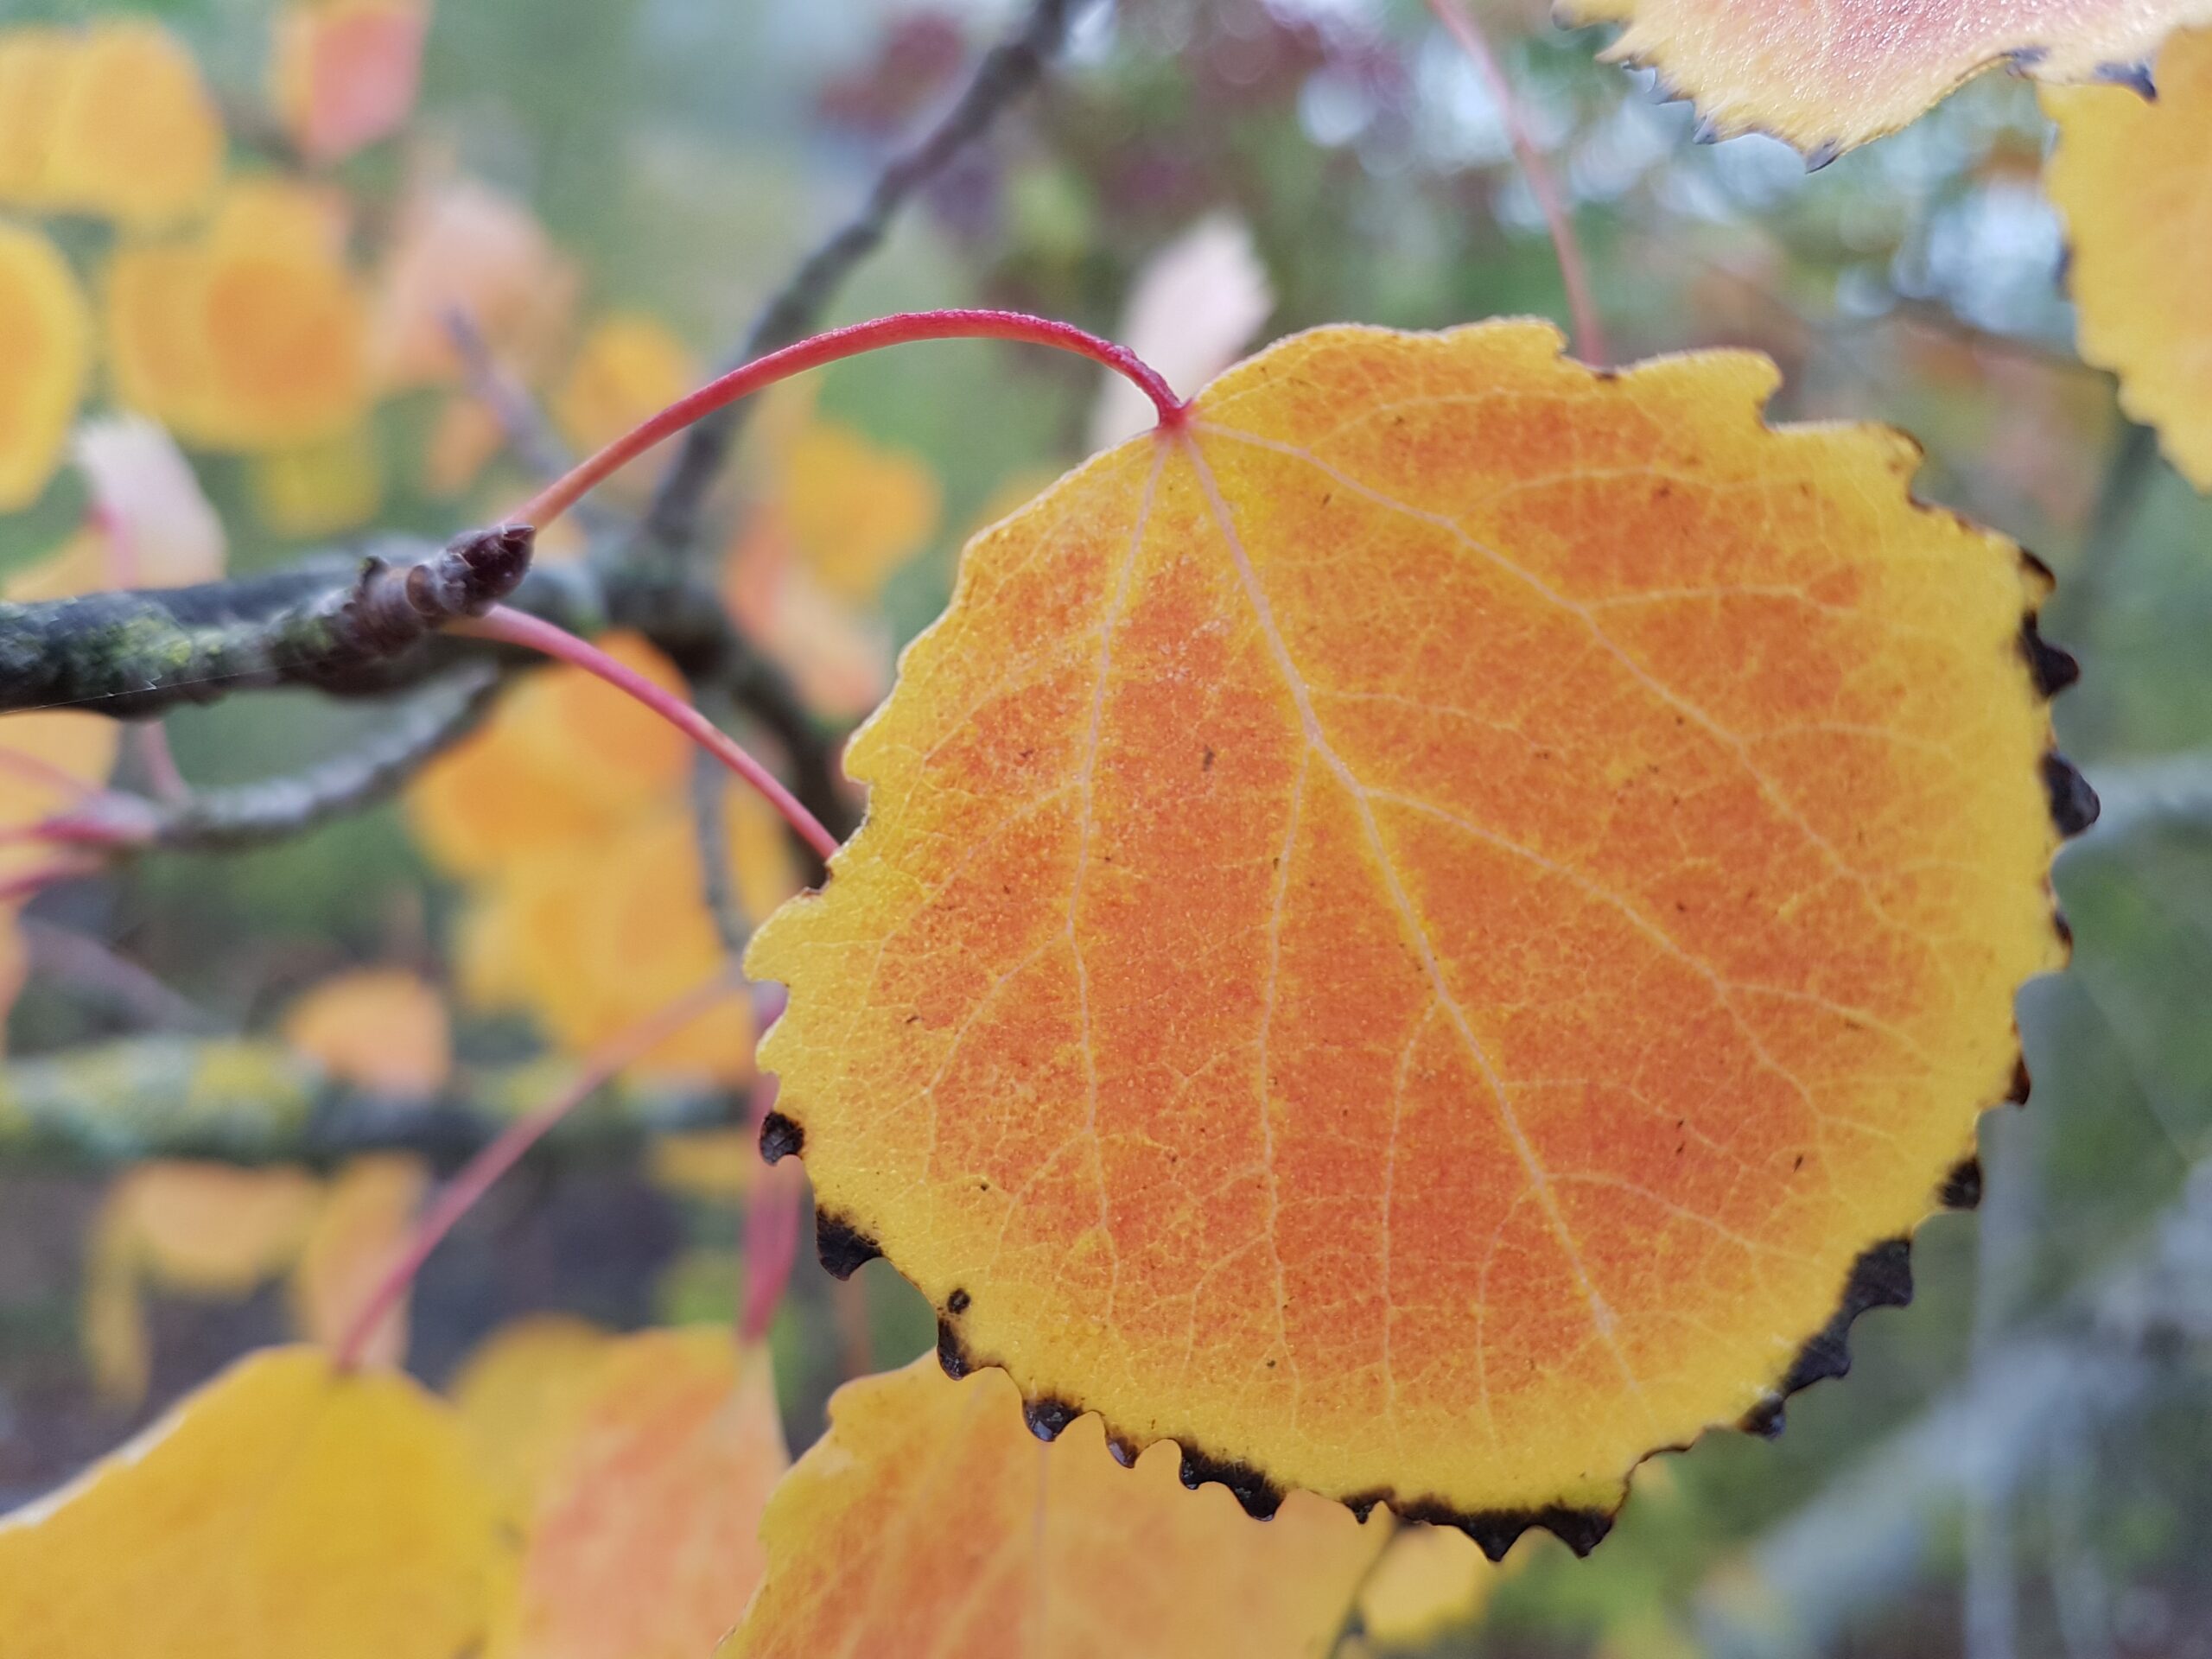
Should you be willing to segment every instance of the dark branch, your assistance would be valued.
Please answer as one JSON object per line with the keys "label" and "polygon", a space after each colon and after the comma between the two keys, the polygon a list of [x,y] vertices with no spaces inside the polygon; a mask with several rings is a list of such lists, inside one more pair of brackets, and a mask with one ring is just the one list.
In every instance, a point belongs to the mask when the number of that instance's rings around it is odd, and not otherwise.
{"label": "dark branch", "polygon": [[[730,367],[734,368],[814,332],[825,308],[852,270],[880,244],[899,209],[994,124],[1000,116],[1035,84],[1062,46],[1078,0],[1034,0],[1019,25],[982,58],[963,92],[922,138],[887,164],[861,207],[806,259],[762,309]],[[658,489],[645,519],[644,533],[664,550],[694,546],[701,507],[740,429],[747,405],[740,403],[692,426]]]}
{"label": "dark branch", "polygon": [[397,709],[356,748],[305,772],[229,789],[202,791],[157,810],[149,844],[170,850],[231,851],[283,839],[382,801],[400,789],[426,762],[473,731],[490,710],[503,677],[498,666],[486,662],[465,664]]}
{"label": "dark branch", "polygon": [[[0,1065],[0,1157],[12,1168],[35,1162],[105,1166],[162,1156],[200,1156],[247,1164],[288,1159],[324,1163],[372,1150],[412,1150],[454,1165],[481,1147],[545,1091],[543,1064],[470,1073],[438,1100],[406,1100],[372,1095],[329,1077],[283,1044],[251,1039],[144,1035]],[[616,1082],[553,1134],[548,1149],[590,1147],[598,1152],[632,1146],[652,1132],[741,1122],[740,1098],[731,1090]]]}
{"label": "dark branch", "polygon": [[211,702],[233,690],[296,683],[339,693],[377,692],[417,681],[438,665],[426,643],[444,623],[483,611],[515,591],[527,572],[533,535],[525,525],[471,531],[435,553],[412,543],[385,542],[357,563],[326,555],[282,572],[187,588],[99,594],[32,605],[0,604],[0,710],[74,706],[122,717],[155,715],[184,702]]}

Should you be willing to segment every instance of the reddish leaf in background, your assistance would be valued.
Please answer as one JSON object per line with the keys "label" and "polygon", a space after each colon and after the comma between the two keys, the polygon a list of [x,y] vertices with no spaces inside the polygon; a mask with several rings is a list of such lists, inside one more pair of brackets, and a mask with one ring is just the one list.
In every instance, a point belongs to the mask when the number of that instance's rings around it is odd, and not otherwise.
{"label": "reddish leaf in background", "polygon": [[271,73],[273,99],[289,137],[306,161],[319,167],[338,162],[398,130],[412,112],[419,87],[423,46],[430,22],[429,0],[293,0],[276,18]]}
{"label": "reddish leaf in background", "polygon": [[899,1371],[850,1383],[831,1399],[830,1432],[801,1459],[772,1497],[761,1523],[768,1567],[759,1594],[718,1659],[809,1659],[832,1653],[893,1659],[954,1654],[976,1659],[1324,1659],[1344,1624],[1357,1584],[1389,1536],[1383,1519],[1363,1525],[1339,1507],[1295,1496],[1268,1526],[1254,1526],[1219,1490],[1185,1491],[1172,1452],[1155,1451],[1124,1469],[1109,1452],[1096,1418],[1036,1420],[1059,1438],[1046,1446],[1025,1428],[1014,1388],[996,1372],[952,1382],[926,1357]]}
{"label": "reddish leaf in background", "polygon": [[1638,1459],[1719,1422],[1774,1420],[1782,1393],[1838,1370],[1849,1315],[1905,1294],[1904,1241],[1973,1145],[1975,1115],[2015,1088],[2014,988],[2063,960],[2046,882],[2051,851],[2094,803],[2050,748],[2044,694],[2072,672],[2025,625],[2048,582],[2009,542],[1910,499],[1911,442],[1880,428],[1764,426],[1773,366],[1748,353],[1684,355],[1605,375],[1564,359],[1548,327],[1506,321],[1424,336],[1338,327],[1287,340],[1231,371],[1193,404],[1186,423],[1103,454],[970,544],[948,615],[907,653],[897,692],[849,749],[870,810],[823,894],[789,904],[757,936],[748,968],[791,990],[762,1055],[824,1211],[825,1260],[846,1270],[879,1249],[938,1306],[949,1363],[1004,1363],[1031,1400],[1097,1411],[1135,1445],[1171,1437],[1260,1512],[1291,1486],[1458,1518],[1495,1553],[1532,1522],[1588,1548]]}

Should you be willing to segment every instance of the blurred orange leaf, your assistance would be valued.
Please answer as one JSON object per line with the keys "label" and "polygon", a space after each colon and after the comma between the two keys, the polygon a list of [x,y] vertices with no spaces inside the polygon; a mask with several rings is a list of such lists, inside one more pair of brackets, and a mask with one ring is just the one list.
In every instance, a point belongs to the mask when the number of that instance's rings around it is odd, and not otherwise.
{"label": "blurred orange leaf", "polygon": [[57,117],[77,54],[78,35],[60,28],[26,26],[0,30],[0,203],[34,209],[44,206],[47,165],[53,146]]}
{"label": "blurred orange leaf", "polygon": [[2120,375],[2120,402],[2133,418],[2158,428],[2167,454],[2199,490],[2212,492],[2212,312],[2205,306],[2203,273],[2212,253],[2212,194],[2204,188],[2206,159],[2212,152],[2212,29],[2176,35],[2157,62],[2159,99],[2152,104],[2121,88],[2046,90],[2044,105],[2058,126],[2058,139],[2046,162],[2048,194],[2066,219],[2071,253],[2069,269],[2082,358]]}
{"label": "blurred orange leaf", "polygon": [[89,372],[92,343],[89,310],[66,260],[45,235],[26,227],[0,223],[0,513],[22,509],[40,495],[56,468]]}
{"label": "blurred orange leaf", "polygon": [[273,102],[294,144],[310,163],[327,166],[393,134],[404,124],[414,106],[419,86],[423,45],[430,22],[430,0],[289,0],[275,18],[271,75]]}
{"label": "blurred orange leaf", "polygon": [[511,1322],[484,1340],[471,1355],[448,1389],[506,1523],[519,1534],[536,1511],[539,1495],[573,1440],[575,1423],[594,1394],[597,1376],[619,1339],[586,1321],[565,1315],[536,1315]]}
{"label": "blurred orange leaf", "polygon": [[1786,140],[1818,162],[1905,125],[1967,79],[1999,64],[2049,84],[2111,79],[2149,61],[2175,27],[2212,21],[2209,0],[2011,0],[1997,7],[1948,0],[1902,9],[1887,0],[1844,0],[1816,7],[1772,4],[1766,0],[1564,0],[1560,16],[1573,27],[1617,22],[1626,26],[1603,55],[1656,69],[1662,86],[1694,102],[1704,118],[1722,136],[1760,130]]}
{"label": "blurred orange leaf", "polygon": [[897,1656],[955,1652],[977,1659],[1099,1659],[1140,1653],[1154,1659],[1326,1655],[1350,1609],[1356,1585],[1389,1535],[1386,1521],[1362,1525],[1340,1506],[1295,1494],[1269,1525],[1255,1524],[1218,1489],[1184,1490],[1172,1448],[1154,1448],[1125,1470],[1110,1455],[1096,1417],[1078,1418],[1049,1446],[1026,1430],[1016,1391],[1001,1373],[986,1371],[954,1383],[926,1356],[902,1370],[845,1385],[831,1400],[830,1432],[802,1457],[770,1500],[762,1528],[769,1563],[759,1596],[718,1659],[777,1659],[836,1652]]}
{"label": "blurred orange leaf", "polygon": [[190,238],[127,245],[118,251],[108,271],[106,321],[117,388],[125,403],[161,421],[188,443],[231,451],[288,450],[339,436],[363,418],[368,402],[365,302],[343,258],[343,223],[330,198],[302,186],[265,178],[231,185],[210,225]]}
{"label": "blurred orange leaf", "polygon": [[578,291],[578,273],[524,206],[473,180],[437,180],[419,183],[407,197],[378,275],[372,354],[379,384],[397,390],[457,380],[462,367],[453,344],[448,319],[455,312],[467,315],[505,366],[531,378],[545,369],[568,333]]}
{"label": "blurred orange leaf", "polygon": [[284,1020],[284,1039],[334,1077],[363,1089],[395,1096],[431,1096],[444,1088],[451,1071],[450,1033],[444,1001],[437,991],[416,976],[400,969],[363,969],[340,974],[319,984],[294,1002]]}
{"label": "blurred orange leaf", "polygon": [[951,609],[905,657],[899,689],[848,751],[870,810],[823,893],[788,904],[755,936],[749,971],[791,988],[763,1052],[846,1263],[877,1247],[938,1306],[949,1354],[1009,1367],[1027,1397],[1096,1409],[1135,1445],[1172,1436],[1204,1452],[1260,1511],[1292,1487],[1456,1515],[1494,1552],[1533,1522],[1592,1544],[1640,1458],[1772,1405],[1839,1313],[1900,1292],[1903,1245],[2016,1077],[2015,988],[2064,960],[2046,887],[2058,812],[2079,828],[2078,782],[2054,762],[2040,678],[2058,664],[2023,640],[2048,580],[2004,539],[1911,500],[1911,442],[1880,428],[1764,426],[1774,369],[1750,353],[1686,354],[1603,375],[1565,359],[1549,327],[1502,321],[1428,335],[1332,327],[1276,345],[1209,387],[1184,432],[1141,438],[1092,461],[968,548]]}
{"label": "blurred orange leaf", "polygon": [[741,1352],[727,1330],[702,1327],[641,1332],[613,1344],[601,1363],[527,1531],[517,1597],[496,1628],[489,1655],[542,1659],[697,1659],[737,1622],[762,1573],[761,1510],[788,1461],[766,1350]]}
{"label": "blurred orange leaf", "polygon": [[252,1354],[199,1390],[152,1430],[60,1492],[0,1521],[0,1624],[13,1648],[43,1659],[111,1659],[157,1653],[164,1659],[236,1659],[236,1656],[315,1656],[315,1659],[450,1659],[481,1639],[497,1552],[491,1506],[450,1410],[405,1377],[382,1370],[339,1376],[321,1351],[294,1347]]}
{"label": "blurred orange leaf", "polygon": [[[429,1184],[423,1160],[411,1154],[380,1154],[353,1158],[332,1180],[292,1272],[290,1295],[296,1325],[304,1337],[328,1347],[340,1341],[370,1294],[405,1245]],[[361,1348],[364,1364],[396,1368],[404,1361],[408,1340],[407,1303],[403,1298]]]}

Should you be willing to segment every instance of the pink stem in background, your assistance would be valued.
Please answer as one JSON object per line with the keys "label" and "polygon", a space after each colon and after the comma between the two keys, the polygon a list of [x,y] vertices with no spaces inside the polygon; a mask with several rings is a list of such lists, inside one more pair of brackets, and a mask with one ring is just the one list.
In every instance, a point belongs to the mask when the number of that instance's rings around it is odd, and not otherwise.
{"label": "pink stem in background", "polygon": [[86,854],[67,854],[0,879],[0,902],[26,900],[52,884],[95,874],[102,868],[102,860]]}
{"label": "pink stem in background", "polygon": [[1548,226],[1566,291],[1578,355],[1591,365],[1602,366],[1610,360],[1610,352],[1588,282],[1587,270],[1565,203],[1509,81],[1480,29],[1470,0],[1428,0],[1429,10],[1469,59],[1498,105],[1516,159]]}
{"label": "pink stem in background", "polygon": [[630,696],[671,722],[759,791],[825,863],[838,849],[838,841],[763,764],[686,702],[613,658],[594,645],[550,623],[504,606],[494,606],[482,616],[455,623],[447,631],[529,648],[588,671]]}
{"label": "pink stem in background", "polygon": [[[749,1345],[765,1339],[785,1291],[796,1259],[802,1214],[803,1174],[792,1160],[785,1159],[763,1167],[747,1205],[743,1231],[743,1286],[738,1332],[741,1341]],[[783,1010],[786,996],[779,986],[759,986],[754,988],[754,1005],[759,1027],[763,1035]],[[777,1082],[771,1075],[758,1075],[752,1089],[752,1123],[756,1135],[777,1101]]]}
{"label": "pink stem in background", "polygon": [[747,363],[672,404],[550,483],[508,517],[543,531],[604,479],[658,443],[720,409],[770,385],[817,366],[901,343],[944,339],[993,339],[1049,346],[1093,359],[1123,375],[1145,392],[1158,410],[1162,428],[1180,426],[1187,409],[1159,373],[1125,348],[1065,323],[1000,309],[946,309],[896,315],[828,331]]}
{"label": "pink stem in background", "polygon": [[356,1369],[367,1341],[408,1290],[425,1260],[489,1188],[564,1118],[618,1073],[721,1003],[741,993],[741,983],[734,969],[684,994],[610,1039],[584,1058],[569,1084],[550,1101],[512,1124],[478,1153],[442,1189],[418,1224],[410,1241],[362,1303],[334,1351],[334,1363],[341,1372]]}

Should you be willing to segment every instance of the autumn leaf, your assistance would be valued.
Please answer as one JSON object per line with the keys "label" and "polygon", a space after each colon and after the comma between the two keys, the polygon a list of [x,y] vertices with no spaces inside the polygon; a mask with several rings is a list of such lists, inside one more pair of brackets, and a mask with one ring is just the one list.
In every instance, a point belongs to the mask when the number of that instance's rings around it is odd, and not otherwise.
{"label": "autumn leaf", "polygon": [[802,1457],[770,1501],[761,1526],[769,1564],[759,1596],[718,1659],[775,1659],[831,1653],[1073,1659],[1141,1654],[1152,1659],[1277,1659],[1325,1656],[1349,1610],[1355,1586],[1388,1536],[1381,1520],[1363,1526],[1341,1508],[1295,1494],[1269,1526],[1253,1525],[1223,1491],[1185,1491],[1173,1452],[1158,1447],[1124,1469],[1109,1452],[1096,1417],[1038,1419],[1059,1438],[1043,1446],[1026,1429],[1014,1388],[995,1371],[952,1382],[927,1356],[900,1371],[848,1384],[831,1399],[830,1432]]}
{"label": "autumn leaf", "polygon": [[1903,10],[1885,0],[1847,0],[1815,8],[1764,0],[1562,0],[1559,15],[1570,27],[1616,22],[1625,26],[1605,56],[1655,68],[1663,86],[1694,101],[1710,130],[1721,136],[1764,130],[1798,147],[1815,163],[1907,124],[1970,78],[2000,63],[2050,85],[2108,80],[2149,86],[2147,66],[2165,37],[2178,26],[2212,22],[2212,0],[2014,0],[1998,7],[1942,0]]}
{"label": "autumn leaf", "polygon": [[46,206],[45,183],[56,117],[75,58],[78,37],[73,31],[45,26],[24,26],[0,31],[0,201],[17,207],[37,208]]}
{"label": "autumn leaf", "polygon": [[458,381],[463,373],[448,321],[455,311],[467,315],[505,366],[531,377],[545,369],[568,335],[581,278],[524,206],[474,180],[429,180],[416,186],[402,203],[397,225],[378,269],[370,353],[378,384],[393,391]]}
{"label": "autumn leaf", "polygon": [[[304,1337],[332,1348],[343,1339],[372,1290],[403,1249],[428,1188],[428,1171],[422,1159],[409,1154],[378,1154],[354,1158],[334,1177],[300,1251],[291,1275],[290,1299],[296,1326]],[[408,1309],[403,1298],[359,1350],[365,1363],[397,1368],[404,1360],[408,1342]]]}
{"label": "autumn leaf", "polygon": [[[580,454],[594,451],[690,390],[698,377],[691,354],[664,324],[643,315],[623,313],[603,318],[588,332],[549,406],[561,436]],[[618,473],[611,483],[634,492],[654,463],[650,457]]]}
{"label": "autumn leaf", "polygon": [[429,1097],[443,1090],[451,1072],[450,1032],[444,1002],[437,991],[414,974],[393,969],[368,969],[336,975],[303,995],[287,1013],[283,1027],[285,1039],[333,1077],[365,1090],[397,1097]]}
{"label": "autumn leaf", "polygon": [[1451,1631],[1470,1627],[1479,1618],[1504,1567],[1493,1565],[1468,1535],[1448,1526],[1409,1525],[1396,1531],[1360,1588],[1357,1601],[1361,1626],[1371,1646],[1382,1650],[1422,1650]]}
{"label": "autumn leaf", "polygon": [[1172,1437],[1262,1513],[1289,1487],[1459,1520],[1496,1554],[1532,1522],[1588,1548],[1643,1455],[1739,1418],[1772,1422],[1783,1392],[1839,1370],[1849,1315],[1905,1292],[1904,1241],[1973,1145],[1976,1114],[2015,1090],[2014,988],[2063,960],[2045,880],[2054,847],[2094,805],[2050,747],[2043,695],[2072,669],[2024,626],[2049,580],[2002,538],[1910,500],[1911,442],[1880,428],[1764,426],[1773,365],[1749,353],[1688,354],[1605,374],[1563,359],[1549,327],[1501,321],[1432,335],[1330,327],[1275,346],[1214,383],[1181,429],[1109,451],[970,544],[949,613],[906,653],[898,690],[848,751],[871,804],[823,894],[789,904],[755,938],[748,969],[791,989],[763,1052],[823,1211],[824,1259],[846,1270],[879,1249],[938,1306],[951,1363],[1006,1365],[1029,1399],[1096,1410],[1134,1445]]}
{"label": "autumn leaf", "polygon": [[529,1523],[545,1485],[574,1438],[575,1425],[594,1393],[600,1370],[619,1339],[580,1318],[547,1314],[518,1319],[493,1332],[470,1355],[448,1390],[505,1522],[518,1532]]}
{"label": "autumn leaf", "polygon": [[702,1327],[638,1333],[612,1346],[572,1427],[567,1451],[550,1474],[527,1534],[516,1599],[502,1616],[488,1654],[539,1659],[697,1659],[736,1623],[761,1575],[760,1516],[770,1491],[788,1464],[766,1351],[742,1352],[727,1330]]}
{"label": "autumn leaf", "polygon": [[116,415],[86,421],[79,426],[73,444],[75,460],[86,481],[103,527],[105,576],[115,585],[158,588],[215,581],[226,569],[227,542],[221,523],[205,494],[191,466],[164,429],[137,416]]}
{"label": "autumn leaf", "polygon": [[[408,798],[414,832],[440,866],[463,876],[489,875],[536,854],[588,842],[681,793],[691,757],[686,740],[638,702],[582,670],[562,666],[533,675],[503,700],[485,728],[431,766]],[[664,657],[636,635],[614,632],[598,643],[625,665],[681,695],[682,677]]]}
{"label": "autumn leaf", "polygon": [[96,24],[68,49],[66,71],[52,105],[44,166],[37,192],[41,205],[54,209],[107,216],[133,229],[159,229],[202,208],[218,184],[226,145],[219,113],[191,56],[174,36],[150,21],[119,20]]}
{"label": "autumn leaf", "polygon": [[188,1398],[160,1425],[60,1492],[0,1521],[0,1623],[12,1646],[45,1659],[106,1659],[154,1653],[168,1659],[313,1655],[317,1659],[452,1659],[481,1637],[496,1551],[491,1506],[450,1410],[409,1380],[389,1371],[338,1376],[321,1352],[292,1347],[251,1355]]}
{"label": "autumn leaf", "polygon": [[2174,464],[2201,490],[2212,491],[2212,317],[2207,315],[2201,275],[2212,248],[2212,198],[2203,187],[2207,155],[2212,153],[2212,29],[2176,35],[2158,60],[2160,99],[2151,104],[2116,88],[2047,90],[2043,102],[2059,129],[2044,174],[2048,194],[2065,219],[2071,254],[2069,269],[2082,358],[2119,374],[2120,404],[2136,419],[2156,427]]}
{"label": "autumn leaf", "polygon": [[830,593],[848,602],[864,603],[876,599],[886,580],[924,547],[937,526],[942,495],[936,476],[925,461],[911,453],[877,444],[864,435],[841,423],[815,419],[791,436],[778,456],[779,493],[773,507],[791,538],[797,555]]}
{"label": "autumn leaf", "polygon": [[58,464],[89,372],[92,344],[89,310],[65,259],[44,234],[23,226],[0,223],[0,512],[18,511],[38,498]]}
{"label": "autumn leaf", "polygon": [[429,0],[289,0],[275,18],[270,72],[272,100],[295,146],[308,162],[322,167],[341,160],[398,130],[413,109],[419,86],[423,45],[430,21]]}
{"label": "autumn leaf", "polygon": [[134,1405],[144,1397],[150,1372],[150,1346],[143,1305],[149,1285],[225,1300],[242,1298],[291,1263],[306,1236],[321,1200],[321,1184],[301,1170],[284,1167],[251,1170],[194,1160],[162,1160],[138,1165],[118,1179],[102,1201],[88,1243],[82,1338],[96,1387],[106,1398]]}
{"label": "autumn leaf", "polygon": [[210,448],[250,452],[291,449],[339,436],[365,415],[369,391],[366,302],[343,258],[343,222],[329,197],[296,183],[264,177],[230,185],[209,225],[191,237],[135,244],[118,249],[107,270],[106,328],[118,391],[127,404],[167,424],[183,442]]}

